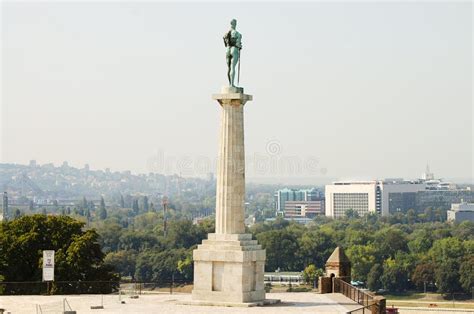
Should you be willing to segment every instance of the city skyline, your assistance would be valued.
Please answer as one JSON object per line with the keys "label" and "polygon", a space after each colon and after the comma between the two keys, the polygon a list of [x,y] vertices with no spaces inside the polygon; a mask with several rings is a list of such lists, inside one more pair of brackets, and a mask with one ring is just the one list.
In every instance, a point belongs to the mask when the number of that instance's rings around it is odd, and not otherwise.
{"label": "city skyline", "polygon": [[[419,177],[427,162],[439,177],[472,182],[472,14],[470,3],[371,3],[331,4],[327,3],[275,4],[227,4],[105,3],[37,3],[2,3],[2,123],[1,162],[27,164],[30,159],[60,165],[65,159],[78,168],[87,163],[94,169],[131,170],[136,173],[150,172],[150,161],[161,153],[168,160],[175,159],[184,164],[205,159],[211,170],[217,154],[218,109],[210,96],[226,83],[224,50],[221,38],[231,18],[237,18],[239,31],[243,33],[242,84],[256,99],[246,109],[247,156],[254,160],[256,179],[301,179]],[[296,157],[301,172],[277,169],[275,173],[257,173],[261,156],[267,165],[273,160]],[[228,16],[219,20],[208,16]]]}
{"label": "city skyline", "polygon": [[[250,177],[246,176],[247,183],[296,186],[316,186],[329,184],[337,182],[373,182],[382,180],[404,180],[408,181],[431,180],[447,183],[451,182],[457,184],[471,184],[473,183],[457,178],[441,177],[432,171],[428,164],[426,168],[418,173],[408,177],[394,176],[388,176],[384,177],[380,176],[368,177],[370,176],[349,177],[345,176],[337,177],[300,177],[296,176],[286,177],[273,177],[269,176],[265,177],[252,176]],[[209,179],[210,176],[214,178],[216,173],[213,171],[204,172],[199,169],[199,172],[185,174],[176,172],[160,172],[156,171],[142,172],[136,172],[129,169],[112,169],[108,167],[104,168],[98,168],[87,163],[83,165],[75,165],[65,161],[58,163],[46,162],[48,163],[40,163],[35,160],[30,160],[27,164],[16,163],[5,163],[2,165],[13,165],[21,167],[27,167],[33,169],[43,166],[51,166],[56,169],[60,169],[66,166],[72,169],[113,173],[128,173],[135,176],[153,174],[168,176],[178,176],[184,178]],[[424,177],[428,174],[430,178]],[[247,172],[249,167],[246,164]],[[249,172],[254,173],[255,169]]]}

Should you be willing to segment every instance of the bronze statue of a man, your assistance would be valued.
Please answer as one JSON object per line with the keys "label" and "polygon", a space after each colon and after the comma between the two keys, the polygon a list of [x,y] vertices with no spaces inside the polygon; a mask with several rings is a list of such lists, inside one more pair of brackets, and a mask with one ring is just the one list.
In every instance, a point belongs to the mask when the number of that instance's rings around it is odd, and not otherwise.
{"label": "bronze statue of a man", "polygon": [[[230,86],[235,86],[234,81],[235,83],[235,68],[240,58],[240,51],[242,48],[241,40],[242,36],[236,29],[237,21],[233,18],[230,23],[231,29],[224,35],[224,43],[226,48],[226,58],[228,69],[227,74]],[[240,62],[239,64],[239,77],[240,75]]]}

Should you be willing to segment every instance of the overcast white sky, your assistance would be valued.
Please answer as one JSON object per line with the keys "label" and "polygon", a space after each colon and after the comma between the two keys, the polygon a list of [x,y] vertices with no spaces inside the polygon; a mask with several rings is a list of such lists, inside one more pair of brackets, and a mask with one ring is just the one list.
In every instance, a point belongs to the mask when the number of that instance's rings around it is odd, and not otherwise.
{"label": "overcast white sky", "polygon": [[[249,177],[296,177],[347,178],[418,177],[428,161],[435,174],[441,177],[473,179],[472,80],[472,4],[468,1],[453,3],[376,3],[236,3],[232,4],[198,3],[123,2],[119,3],[79,2],[52,2],[48,3],[2,2],[2,35],[2,125],[1,160],[5,163],[26,163],[31,159],[59,164],[66,159],[72,165],[81,167],[88,162],[93,169],[109,167],[113,170],[180,172],[184,175],[199,175],[208,171],[203,164],[214,159],[218,150],[219,105],[210,98],[226,83],[225,51],[221,40],[231,18],[236,18],[243,40],[241,84],[255,99],[246,105],[245,124]],[[278,163],[290,160],[292,168]]]}

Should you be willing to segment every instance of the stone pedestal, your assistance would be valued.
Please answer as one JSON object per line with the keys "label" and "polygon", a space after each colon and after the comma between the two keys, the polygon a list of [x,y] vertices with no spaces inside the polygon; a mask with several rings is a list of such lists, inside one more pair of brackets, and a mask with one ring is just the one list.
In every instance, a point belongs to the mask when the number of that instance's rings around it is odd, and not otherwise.
{"label": "stone pedestal", "polygon": [[203,241],[193,253],[194,265],[194,288],[192,294],[193,300],[197,300],[206,302],[217,305],[239,305],[239,303],[254,303],[257,305],[262,305],[265,298],[264,279],[265,251],[258,245],[256,240],[252,240],[251,234],[209,234],[208,239]]}
{"label": "stone pedestal", "polygon": [[194,301],[204,305],[249,306],[254,305],[263,305],[265,300],[264,279],[265,251],[249,234],[245,234],[244,215],[245,181],[244,117],[244,106],[246,102],[252,100],[252,96],[243,93],[243,88],[231,87],[224,87],[219,94],[213,95],[213,99],[217,100],[221,107],[220,148],[217,175],[216,200],[216,234],[208,234],[208,239],[203,241],[193,253],[194,265],[194,287],[192,295]]}

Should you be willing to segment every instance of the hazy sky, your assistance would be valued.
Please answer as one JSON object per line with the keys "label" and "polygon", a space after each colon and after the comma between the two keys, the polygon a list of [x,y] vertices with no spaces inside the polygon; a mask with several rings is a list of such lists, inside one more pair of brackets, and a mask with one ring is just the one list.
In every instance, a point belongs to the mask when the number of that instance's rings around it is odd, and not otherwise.
{"label": "hazy sky", "polygon": [[109,167],[113,170],[151,171],[200,175],[211,170],[218,149],[219,105],[210,98],[226,83],[225,53],[222,38],[232,17],[238,20],[238,29],[243,35],[241,85],[255,98],[245,108],[246,153],[248,157],[248,177],[376,178],[389,177],[417,178],[428,162],[437,176],[448,178],[473,178],[472,79],[472,6],[471,2],[445,3],[323,3],[205,3],[117,2],[54,2],[48,3],[2,2],[2,121],[1,161],[9,163],[25,163],[34,158],[40,163],[69,161],[71,165],[81,167],[88,162],[93,170]]}

